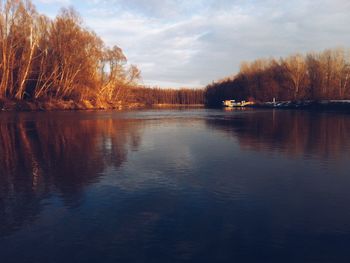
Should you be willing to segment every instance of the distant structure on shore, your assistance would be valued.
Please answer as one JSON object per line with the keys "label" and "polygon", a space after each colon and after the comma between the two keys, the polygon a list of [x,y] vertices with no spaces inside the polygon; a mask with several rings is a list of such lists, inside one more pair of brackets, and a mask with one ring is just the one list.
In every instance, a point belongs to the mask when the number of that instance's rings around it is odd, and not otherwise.
{"label": "distant structure on shore", "polygon": [[244,107],[249,105],[253,105],[255,103],[251,102],[249,102],[242,100],[244,101],[228,100],[224,100],[222,103],[223,106],[226,107]]}

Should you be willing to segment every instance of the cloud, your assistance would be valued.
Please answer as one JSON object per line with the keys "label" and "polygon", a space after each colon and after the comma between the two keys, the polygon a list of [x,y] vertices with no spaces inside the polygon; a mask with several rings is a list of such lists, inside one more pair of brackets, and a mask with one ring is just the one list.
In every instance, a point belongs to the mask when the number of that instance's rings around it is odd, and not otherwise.
{"label": "cloud", "polygon": [[191,1],[179,0],[113,0],[109,1],[101,0],[91,0],[83,2],[76,1],[72,4],[80,11],[88,26],[97,32],[109,45],[116,44],[123,48],[130,62],[140,66],[145,84],[153,84],[175,86],[200,86],[236,72],[242,60],[251,60],[258,57],[283,56],[297,52],[304,52],[340,46],[349,47],[350,39],[350,30],[348,26],[350,22],[350,2],[345,0],[321,0],[317,1],[309,0],[282,1],[274,0],[195,0]]}

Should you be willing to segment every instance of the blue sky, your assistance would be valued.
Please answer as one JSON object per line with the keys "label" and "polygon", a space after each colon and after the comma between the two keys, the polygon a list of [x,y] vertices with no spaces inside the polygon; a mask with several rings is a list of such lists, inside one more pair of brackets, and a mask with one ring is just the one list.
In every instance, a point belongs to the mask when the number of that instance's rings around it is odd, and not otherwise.
{"label": "blue sky", "polygon": [[143,83],[149,85],[158,85],[164,87],[201,87],[213,81],[237,73],[241,61],[249,61],[261,57],[278,57],[299,52],[319,51],[328,48],[341,47],[350,48],[350,1],[346,0],[259,0],[106,0],[87,0],[83,1],[63,0],[34,0],[37,9],[51,17],[55,16],[61,7],[73,6],[83,18],[87,27],[95,31],[109,45],[118,45],[123,49],[130,63],[136,64],[142,71]]}

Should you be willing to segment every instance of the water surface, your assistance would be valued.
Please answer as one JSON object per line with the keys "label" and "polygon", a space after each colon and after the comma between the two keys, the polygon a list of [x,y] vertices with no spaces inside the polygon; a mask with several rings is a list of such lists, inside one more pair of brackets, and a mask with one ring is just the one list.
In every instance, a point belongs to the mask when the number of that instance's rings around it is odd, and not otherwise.
{"label": "water surface", "polygon": [[117,112],[0,113],[0,262],[243,262],[350,262],[350,115],[335,113],[321,113],[297,111],[247,110],[228,111],[199,109],[195,110],[164,110]]}

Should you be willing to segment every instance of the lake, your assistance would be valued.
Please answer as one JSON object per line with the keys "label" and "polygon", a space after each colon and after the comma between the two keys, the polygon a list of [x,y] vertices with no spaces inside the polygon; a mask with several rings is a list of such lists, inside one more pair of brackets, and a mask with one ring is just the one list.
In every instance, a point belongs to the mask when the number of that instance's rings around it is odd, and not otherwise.
{"label": "lake", "polygon": [[0,113],[0,262],[262,262],[349,262],[350,256],[350,114],[280,110],[241,110],[175,109],[119,112],[74,112]]}

